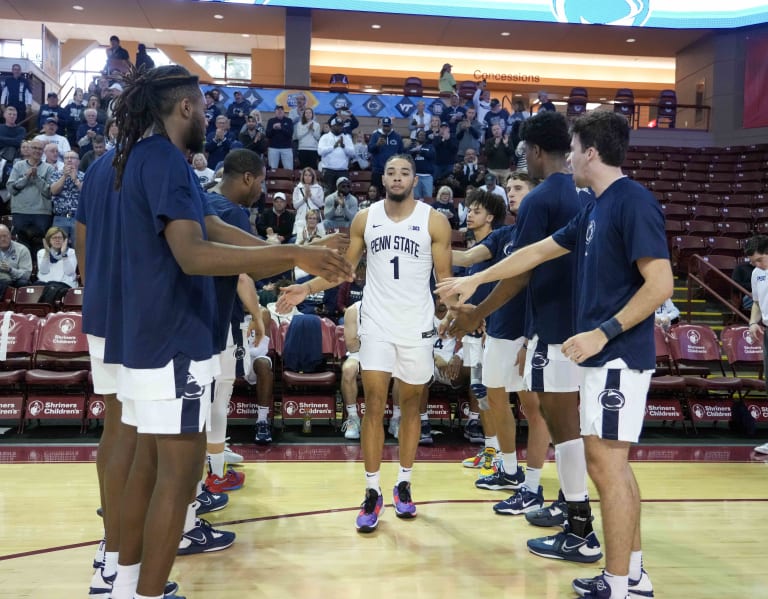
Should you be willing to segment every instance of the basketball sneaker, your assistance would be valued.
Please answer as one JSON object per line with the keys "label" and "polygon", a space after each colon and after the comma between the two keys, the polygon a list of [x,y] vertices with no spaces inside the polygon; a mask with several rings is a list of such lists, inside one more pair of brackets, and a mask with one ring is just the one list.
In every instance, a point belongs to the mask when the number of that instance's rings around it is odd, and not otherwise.
{"label": "basketball sneaker", "polygon": [[400,417],[392,417],[389,421],[388,431],[390,435],[392,435],[397,440],[399,436]]}
{"label": "basketball sneaker", "polygon": [[228,442],[229,438],[228,437],[225,443],[224,456],[225,462],[232,465],[236,465],[242,463],[244,459],[242,455],[237,453],[231,449],[230,445]]}
{"label": "basketball sneaker", "polygon": [[493,490],[517,490],[525,483],[525,474],[522,468],[518,467],[517,471],[512,475],[507,473],[504,469],[503,462],[498,463],[496,472],[488,476],[480,477],[475,482],[475,486],[480,489]]}
{"label": "basketball sneaker", "polygon": [[93,560],[93,569],[99,569],[103,565],[106,541],[105,537],[99,542],[96,553]]}
{"label": "basketball sneaker", "polygon": [[203,485],[202,493],[198,494],[193,504],[196,511],[196,515],[199,516],[211,512],[218,511],[225,508],[228,503],[228,495],[224,494],[225,493],[218,494],[210,492],[207,487]]}
{"label": "basketball sneaker", "polygon": [[564,531],[555,535],[529,540],[527,544],[529,551],[534,554],[543,557],[581,563],[592,563],[601,559],[603,555],[601,551],[599,542],[593,530],[585,537],[580,537],[570,532],[566,524]]}
{"label": "basketball sneaker", "polygon": [[365,498],[357,517],[356,522],[356,528],[358,532],[365,533],[373,532],[377,528],[380,514],[383,512],[384,506],[382,494],[373,489],[367,489]]}
{"label": "basketball sneaker", "polygon": [[498,503],[492,507],[495,513],[506,515],[517,515],[540,509],[543,505],[543,487],[539,485],[537,493],[532,492],[524,485],[519,489],[508,499]]}
{"label": "basketball sneaker", "polygon": [[472,443],[485,443],[485,438],[479,418],[475,418],[468,421],[464,428],[464,437]]}
{"label": "basketball sneaker", "polygon": [[204,484],[211,493],[220,494],[239,489],[244,485],[245,474],[241,472],[235,471],[232,467],[228,467],[223,477],[221,478],[210,472]]}
{"label": "basketball sneaker", "polygon": [[486,448],[484,457],[480,465],[479,477],[491,476],[496,473],[502,460],[502,455],[493,448]]}
{"label": "basketball sneaker", "polygon": [[[116,576],[116,573],[106,577],[103,574],[103,567],[101,567],[94,573],[89,590],[89,599],[109,599]],[[179,586],[176,582],[168,581],[165,586],[164,591],[164,596],[167,597],[175,596],[175,594],[178,590]],[[182,596],[176,599],[184,599]]]}
{"label": "basketball sneaker", "polygon": [[397,518],[408,519],[416,517],[416,507],[412,500],[410,488],[412,487],[409,482],[402,481],[393,488],[393,502]]}
{"label": "basketball sneaker", "polygon": [[762,454],[768,455],[768,443],[765,443],[754,448],[754,452]]}
{"label": "basketball sneaker", "polygon": [[223,550],[229,548],[234,542],[236,537],[235,533],[214,529],[208,521],[198,518],[195,526],[189,531],[183,534],[177,551],[177,555],[188,555],[212,552]]}
{"label": "basketball sneaker", "polygon": [[[640,578],[636,580],[628,579],[628,593],[630,598],[650,598],[654,597],[653,587],[649,577],[646,571],[642,569]],[[595,595],[600,584],[606,585],[602,574],[592,578],[578,578],[573,580],[572,586],[575,592],[581,597],[587,597],[589,592]]]}
{"label": "basketball sneaker", "polygon": [[351,417],[343,422],[341,429],[344,433],[345,439],[354,440],[360,439],[360,427],[361,423],[359,417]]}
{"label": "basketball sneaker", "polygon": [[266,421],[259,421],[256,423],[255,442],[258,444],[266,444],[272,442],[272,433],[270,424]]}
{"label": "basketball sneaker", "polygon": [[525,517],[529,524],[541,527],[545,527],[564,526],[567,520],[567,506],[561,489],[558,495],[558,499],[548,506],[537,510],[526,513]]}
{"label": "basketball sneaker", "polygon": [[419,445],[432,445],[433,441],[431,427],[429,421],[421,421],[421,430],[420,434]]}

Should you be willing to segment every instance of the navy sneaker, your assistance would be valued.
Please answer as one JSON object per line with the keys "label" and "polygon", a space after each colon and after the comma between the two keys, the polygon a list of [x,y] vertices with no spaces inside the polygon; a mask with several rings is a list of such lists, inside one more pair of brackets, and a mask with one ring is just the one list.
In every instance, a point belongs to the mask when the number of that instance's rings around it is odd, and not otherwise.
{"label": "navy sneaker", "polygon": [[485,443],[485,438],[481,424],[479,419],[473,419],[468,421],[464,428],[464,432],[463,434],[465,438],[472,443]]}
{"label": "navy sneaker", "polygon": [[475,483],[476,488],[491,490],[517,490],[525,483],[525,473],[520,466],[512,476],[504,471],[503,461],[498,464],[497,471],[491,475],[478,478]]}
{"label": "navy sneaker", "polygon": [[[650,598],[654,597],[653,587],[649,577],[646,571],[642,569],[640,578],[636,580],[628,579],[628,593],[630,598]],[[575,592],[581,597],[589,597],[588,593],[592,593],[593,597],[597,591],[600,584],[606,584],[602,574],[592,578],[578,578],[573,580],[572,586]]]}
{"label": "navy sneaker", "polygon": [[204,484],[203,487],[202,492],[198,495],[193,503],[197,516],[223,509],[227,506],[229,498],[227,494],[223,493],[219,494],[210,492]]}
{"label": "navy sneaker", "polygon": [[429,421],[421,421],[421,429],[419,443],[421,445],[429,445],[433,444],[433,441],[431,427]]}
{"label": "navy sneaker", "polygon": [[530,552],[543,557],[581,563],[592,563],[601,559],[603,555],[600,549],[600,545],[595,533],[591,532],[584,538],[571,533],[566,525],[565,530],[555,535],[529,540],[527,545]]}
{"label": "navy sneaker", "polygon": [[357,517],[356,522],[356,528],[358,532],[365,533],[373,532],[377,528],[379,517],[384,509],[383,498],[381,494],[373,489],[367,489],[365,498]]}
{"label": "navy sneaker", "polygon": [[411,493],[411,486],[409,482],[403,481],[393,488],[393,502],[397,518],[408,519],[416,517],[416,507],[412,500]]}
{"label": "navy sneaker", "polygon": [[271,425],[266,421],[257,421],[256,425],[255,442],[259,444],[266,444],[272,442]]}
{"label": "navy sneaker", "polygon": [[508,499],[498,503],[493,506],[494,513],[505,515],[516,515],[525,513],[539,509],[543,506],[543,487],[539,485],[537,493],[532,492],[524,485]]}
{"label": "navy sneaker", "polygon": [[183,534],[177,551],[177,555],[187,555],[219,551],[229,548],[234,542],[236,537],[235,533],[214,529],[208,521],[198,518],[195,526],[189,531]]}
{"label": "navy sneaker", "polygon": [[104,537],[99,543],[93,561],[93,570],[99,569],[103,565],[105,552],[106,538]]}
{"label": "navy sneaker", "polygon": [[567,504],[564,498],[563,492],[559,490],[558,499],[548,506],[537,510],[526,513],[525,517],[529,524],[541,527],[553,527],[558,526],[563,527],[567,521]]}

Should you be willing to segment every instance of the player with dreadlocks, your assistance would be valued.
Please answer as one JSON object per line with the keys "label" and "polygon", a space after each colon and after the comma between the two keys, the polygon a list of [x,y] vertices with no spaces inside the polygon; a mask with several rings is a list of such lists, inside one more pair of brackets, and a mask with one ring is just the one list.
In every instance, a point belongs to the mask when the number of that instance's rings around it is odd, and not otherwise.
{"label": "player with dreadlocks", "polygon": [[[118,572],[111,590],[111,599],[161,599],[167,591],[166,581],[174,561],[205,456],[205,433],[210,405],[210,383],[219,370],[215,344],[216,305],[211,275],[232,276],[246,271],[259,279],[296,267],[339,281],[352,278],[352,269],[337,251],[328,248],[289,246],[261,247],[262,242],[237,228],[225,224],[211,211],[184,155],[202,150],[205,129],[204,104],[197,78],[182,67],[173,65],[127,74],[115,111],[119,134],[111,165],[104,159],[84,186],[78,217],[78,231],[84,244],[86,299],[83,328],[92,342],[92,356],[101,367],[98,373],[112,385],[122,406],[122,425],[136,431],[135,452],[121,493],[113,495],[117,482],[107,485],[105,514],[120,507]],[[222,535],[202,524],[198,530],[202,544]],[[261,177],[263,173],[246,173],[242,176]],[[124,449],[113,447],[113,454]]]}

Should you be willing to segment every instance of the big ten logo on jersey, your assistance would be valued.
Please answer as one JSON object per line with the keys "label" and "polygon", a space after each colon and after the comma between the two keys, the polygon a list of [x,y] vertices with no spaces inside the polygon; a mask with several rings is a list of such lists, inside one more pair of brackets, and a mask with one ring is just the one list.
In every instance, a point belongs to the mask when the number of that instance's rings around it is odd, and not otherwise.
{"label": "big ten logo on jersey", "polygon": [[[393,413],[393,403],[391,398],[388,398],[386,404],[384,413],[384,417],[387,418],[391,417]],[[360,397],[357,400],[358,407],[358,411],[361,415],[365,415],[366,404],[364,398]]]}
{"label": "big ten logo on jersey", "polygon": [[451,420],[451,407],[450,402],[437,399],[430,399],[427,406],[427,412],[429,419],[447,420]]}

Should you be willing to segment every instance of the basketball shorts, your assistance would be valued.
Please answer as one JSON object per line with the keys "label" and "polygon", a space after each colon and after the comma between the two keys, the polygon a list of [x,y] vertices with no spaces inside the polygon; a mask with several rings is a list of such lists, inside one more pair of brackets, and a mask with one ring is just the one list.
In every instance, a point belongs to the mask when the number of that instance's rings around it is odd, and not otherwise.
{"label": "basketball shorts", "polygon": [[519,369],[516,363],[518,353],[522,346],[525,339],[521,337],[514,340],[502,339],[486,336],[483,358],[482,384],[489,388],[503,388],[508,392],[526,391],[523,378],[519,373]]}
{"label": "basketball shorts", "polygon": [[580,382],[580,367],[562,353],[562,344],[547,344],[540,341],[535,334],[528,344],[524,377],[526,389],[538,392],[573,392],[578,391]]}
{"label": "basketball shorts", "polygon": [[164,367],[155,369],[132,369],[121,366],[118,372],[118,396],[123,404],[122,420],[126,425],[135,426],[139,434],[178,434],[208,432],[209,428],[211,404],[211,383],[214,377],[220,374],[218,357],[198,362],[192,360],[180,353]]}
{"label": "basketball shorts", "polygon": [[483,341],[482,337],[477,337],[466,335],[462,339],[462,345],[464,350],[463,357],[463,365],[472,368],[483,364]]}
{"label": "basketball shorts", "polygon": [[361,369],[386,372],[408,384],[416,385],[425,384],[432,378],[434,368],[433,348],[431,343],[417,346],[409,346],[397,345],[391,342],[380,340],[364,334],[361,338],[361,347],[359,352]]}
{"label": "basketball shorts", "polygon": [[116,364],[108,364],[104,362],[105,340],[106,339],[88,334],[87,337],[91,362],[91,368],[94,390],[95,393],[102,395],[117,394],[117,374],[120,366]]}
{"label": "basketball shorts", "polygon": [[622,359],[615,359],[600,367],[581,367],[580,412],[581,434],[596,436],[608,440],[615,440],[633,443],[638,441],[643,425],[647,395],[653,370],[629,370]]}

